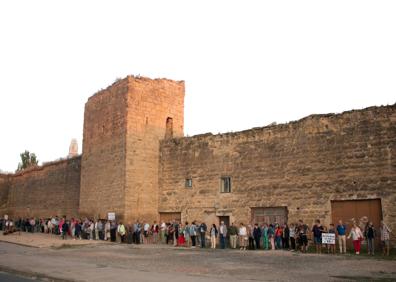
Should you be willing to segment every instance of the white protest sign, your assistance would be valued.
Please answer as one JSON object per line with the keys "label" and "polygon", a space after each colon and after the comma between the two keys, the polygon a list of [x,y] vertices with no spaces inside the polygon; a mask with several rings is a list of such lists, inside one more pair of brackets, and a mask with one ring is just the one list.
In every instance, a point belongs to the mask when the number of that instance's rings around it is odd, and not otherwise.
{"label": "white protest sign", "polygon": [[322,244],[335,244],[335,234],[333,233],[322,233]]}
{"label": "white protest sign", "polygon": [[108,220],[110,220],[114,221],[115,219],[115,212],[109,212],[108,215]]}

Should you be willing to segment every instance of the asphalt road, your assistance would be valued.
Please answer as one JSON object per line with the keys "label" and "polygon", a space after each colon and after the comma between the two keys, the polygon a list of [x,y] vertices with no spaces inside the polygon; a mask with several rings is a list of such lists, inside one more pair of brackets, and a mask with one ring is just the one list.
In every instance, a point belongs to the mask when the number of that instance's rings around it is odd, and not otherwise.
{"label": "asphalt road", "polygon": [[141,282],[168,281],[176,282],[205,281],[229,282],[234,281],[371,281],[396,281],[396,261],[361,257],[353,255],[322,255],[293,253],[288,251],[254,251],[195,249],[181,249],[164,246],[143,246],[112,244],[89,246],[76,246],[57,249],[51,248],[35,248],[0,242],[0,269],[8,272],[13,269],[44,279],[54,279],[58,281],[137,281]]}
{"label": "asphalt road", "polygon": [[2,272],[0,272],[0,282],[26,282],[39,281],[41,280],[36,280],[28,278],[25,278],[14,274]]}

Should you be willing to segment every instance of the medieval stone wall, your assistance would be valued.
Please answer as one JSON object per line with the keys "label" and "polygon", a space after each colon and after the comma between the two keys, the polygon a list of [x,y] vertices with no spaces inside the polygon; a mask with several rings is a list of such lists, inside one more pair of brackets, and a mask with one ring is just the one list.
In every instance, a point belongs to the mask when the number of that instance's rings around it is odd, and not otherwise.
{"label": "medieval stone wall", "polygon": [[8,207],[8,203],[9,183],[9,178],[10,176],[6,174],[0,174],[0,215],[6,214],[8,211],[7,212]]}
{"label": "medieval stone wall", "polygon": [[80,179],[81,157],[76,157],[65,160],[57,161],[23,171],[9,176],[9,184],[7,212],[12,218],[23,217],[48,217],[57,215],[61,216],[65,215],[69,217],[78,215],[79,198],[80,190]]}
{"label": "medieval stone wall", "polygon": [[[311,225],[317,217],[328,226],[331,220],[331,201],[353,199],[381,199],[383,219],[396,231],[396,106],[373,107],[357,111],[351,111],[335,115],[313,115],[298,121],[285,124],[253,129],[240,132],[215,135],[208,134],[162,141],[159,176],[159,212],[182,212],[182,220],[204,220],[208,223],[215,222],[217,216],[228,215],[235,221],[251,222],[251,207],[287,207],[289,214],[289,222],[295,222],[301,218]],[[220,193],[220,180],[221,176],[230,176],[232,180],[232,193]],[[188,177],[192,179],[192,188],[185,188],[185,181]]]}

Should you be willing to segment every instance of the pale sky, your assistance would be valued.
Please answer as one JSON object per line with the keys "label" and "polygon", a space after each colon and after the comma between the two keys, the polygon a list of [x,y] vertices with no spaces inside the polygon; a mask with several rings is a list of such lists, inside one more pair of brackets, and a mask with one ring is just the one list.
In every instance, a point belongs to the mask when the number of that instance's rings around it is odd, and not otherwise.
{"label": "pale sky", "polygon": [[191,135],[209,132],[213,133],[244,130],[249,128],[268,125],[272,122],[283,123],[316,113],[339,112],[376,105],[395,104],[396,97],[396,1],[229,1],[29,1],[0,1],[0,170],[14,172],[19,161],[19,154],[26,149],[37,154],[39,161],[50,161],[66,156],[71,139],[77,138],[81,153],[84,104],[96,91],[129,74],[185,80],[186,84],[185,117],[185,135]]}

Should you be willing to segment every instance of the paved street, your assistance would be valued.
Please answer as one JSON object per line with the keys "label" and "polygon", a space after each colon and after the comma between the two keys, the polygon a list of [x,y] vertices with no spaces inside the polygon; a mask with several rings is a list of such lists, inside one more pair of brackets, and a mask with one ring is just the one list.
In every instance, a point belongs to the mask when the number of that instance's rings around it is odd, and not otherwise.
{"label": "paved street", "polygon": [[250,251],[242,252],[238,250],[180,249],[164,246],[142,246],[111,244],[67,246],[63,248],[35,248],[0,242],[0,271],[21,273],[47,280],[51,278],[57,281],[181,281],[315,281],[396,281],[396,261],[360,258],[349,255],[344,256],[316,255],[312,254],[304,255],[283,251]]}
{"label": "paved street", "polygon": [[0,281],[15,282],[30,282],[35,281],[35,280],[28,278],[22,277],[18,275],[8,273],[0,272]]}

